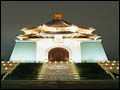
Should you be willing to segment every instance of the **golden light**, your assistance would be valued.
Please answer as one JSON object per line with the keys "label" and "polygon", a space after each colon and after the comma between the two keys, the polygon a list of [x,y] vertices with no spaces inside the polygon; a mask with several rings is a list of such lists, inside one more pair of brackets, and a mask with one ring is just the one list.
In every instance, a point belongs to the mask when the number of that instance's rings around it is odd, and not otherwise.
{"label": "golden light", "polygon": [[112,65],[115,65],[113,62]]}
{"label": "golden light", "polygon": [[107,66],[108,64],[109,63],[104,64]]}
{"label": "golden light", "polygon": [[109,63],[110,63],[110,61],[106,61]]}
{"label": "golden light", "polygon": [[69,63],[67,60],[66,63]]}
{"label": "golden light", "polygon": [[51,63],[51,61],[48,62]]}
{"label": "golden light", "polygon": [[57,63],[57,61],[54,62]]}
{"label": "golden light", "polygon": [[114,63],[116,63],[115,59],[113,62]]}
{"label": "golden light", "polygon": [[63,63],[61,60],[60,63]]}
{"label": "golden light", "polygon": [[9,65],[10,66],[12,66],[11,62]]}
{"label": "golden light", "polygon": [[119,67],[115,68],[118,69],[119,69]]}
{"label": "golden light", "polygon": [[110,67],[110,69],[113,69],[113,67]]}
{"label": "golden light", "polygon": [[3,69],[8,70],[8,68],[6,67]]}
{"label": "golden light", "polygon": [[6,62],[2,61],[1,64],[2,62],[2,64]]}
{"label": "golden light", "polygon": [[4,66],[6,66],[5,62],[3,65]]}

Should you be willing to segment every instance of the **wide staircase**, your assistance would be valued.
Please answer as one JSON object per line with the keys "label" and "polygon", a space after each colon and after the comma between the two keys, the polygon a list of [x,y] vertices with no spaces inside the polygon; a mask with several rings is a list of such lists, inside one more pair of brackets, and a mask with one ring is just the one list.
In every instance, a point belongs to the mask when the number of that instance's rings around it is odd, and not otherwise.
{"label": "wide staircase", "polygon": [[45,81],[43,80],[50,81],[48,80],[53,81],[60,81],[77,80],[97,80],[112,79],[110,75],[105,72],[97,63],[75,63],[77,64],[70,62],[47,62],[42,64],[40,63],[22,63],[10,74],[4,79],[7,80],[38,80]]}

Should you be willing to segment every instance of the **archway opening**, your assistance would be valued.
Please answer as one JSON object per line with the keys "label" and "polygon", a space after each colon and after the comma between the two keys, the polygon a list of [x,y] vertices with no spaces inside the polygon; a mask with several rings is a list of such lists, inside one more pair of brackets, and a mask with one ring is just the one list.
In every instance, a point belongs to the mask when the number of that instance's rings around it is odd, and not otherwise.
{"label": "archway opening", "polygon": [[69,54],[68,50],[64,49],[66,48],[57,47],[56,48],[52,48],[48,53],[48,60],[51,61],[68,61],[69,59]]}

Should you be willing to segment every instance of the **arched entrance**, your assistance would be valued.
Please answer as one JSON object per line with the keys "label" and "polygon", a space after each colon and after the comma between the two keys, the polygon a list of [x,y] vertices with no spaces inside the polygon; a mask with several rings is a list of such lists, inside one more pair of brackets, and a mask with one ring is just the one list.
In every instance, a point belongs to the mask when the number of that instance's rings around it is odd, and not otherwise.
{"label": "arched entrance", "polygon": [[68,61],[69,59],[69,53],[66,49],[59,47],[55,48],[52,48],[48,53],[48,60],[53,61]]}

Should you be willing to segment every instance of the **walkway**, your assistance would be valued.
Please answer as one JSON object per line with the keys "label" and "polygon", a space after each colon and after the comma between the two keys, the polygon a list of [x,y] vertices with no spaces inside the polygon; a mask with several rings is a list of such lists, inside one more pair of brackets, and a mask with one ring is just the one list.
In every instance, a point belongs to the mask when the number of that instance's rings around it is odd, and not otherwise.
{"label": "walkway", "polygon": [[48,62],[44,63],[40,72],[39,71],[38,79],[45,80],[56,80],[54,81],[59,80],[57,81],[61,80],[63,81],[66,80],[79,80],[79,75],[76,70],[74,63],[70,62],[62,62],[64,61],[59,62],[55,61],[56,62]]}

